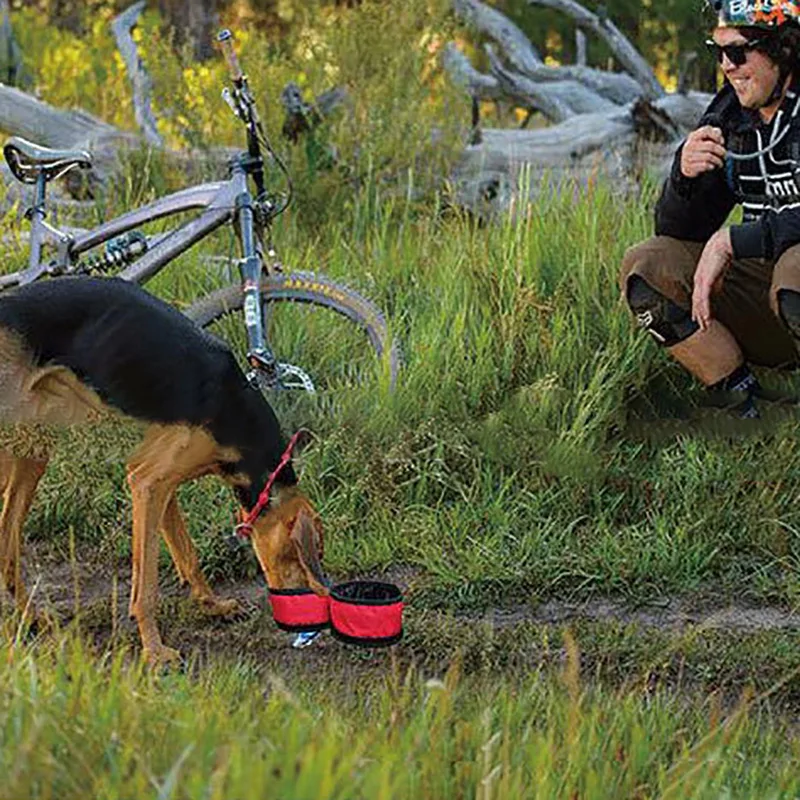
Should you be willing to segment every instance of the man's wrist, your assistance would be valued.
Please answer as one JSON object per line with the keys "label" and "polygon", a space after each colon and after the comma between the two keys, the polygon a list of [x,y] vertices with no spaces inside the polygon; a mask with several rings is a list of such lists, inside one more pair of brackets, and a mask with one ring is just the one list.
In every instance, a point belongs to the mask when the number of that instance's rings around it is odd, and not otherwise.
{"label": "man's wrist", "polygon": [[732,248],[731,237],[729,228],[720,228],[714,235],[717,240],[717,247],[732,257]]}

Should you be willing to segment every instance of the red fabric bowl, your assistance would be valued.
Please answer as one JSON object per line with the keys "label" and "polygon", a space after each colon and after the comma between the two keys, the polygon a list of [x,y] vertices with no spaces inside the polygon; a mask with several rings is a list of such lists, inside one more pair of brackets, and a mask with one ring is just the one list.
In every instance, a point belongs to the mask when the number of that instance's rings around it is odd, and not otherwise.
{"label": "red fabric bowl", "polygon": [[404,605],[402,595],[398,587],[393,584],[369,581],[351,581],[333,586],[330,596],[330,615],[332,632],[335,637],[348,643],[372,647],[392,645],[402,638],[402,615]]}
{"label": "red fabric bowl", "polygon": [[328,627],[330,618],[328,597],[320,597],[309,589],[273,589],[269,588],[269,595],[274,621],[281,629],[292,632],[304,632],[321,630]]}

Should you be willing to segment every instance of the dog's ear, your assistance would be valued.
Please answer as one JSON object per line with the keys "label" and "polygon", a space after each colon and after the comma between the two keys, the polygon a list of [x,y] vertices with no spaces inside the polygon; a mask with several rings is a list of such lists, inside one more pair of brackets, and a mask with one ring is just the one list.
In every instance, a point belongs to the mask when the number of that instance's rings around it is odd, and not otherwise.
{"label": "dog's ear", "polygon": [[323,541],[321,524],[318,517],[306,507],[302,506],[298,513],[291,530],[290,538],[297,552],[300,564],[306,575],[310,587],[317,595],[327,595],[329,592],[326,586],[326,580],[320,559],[323,552]]}

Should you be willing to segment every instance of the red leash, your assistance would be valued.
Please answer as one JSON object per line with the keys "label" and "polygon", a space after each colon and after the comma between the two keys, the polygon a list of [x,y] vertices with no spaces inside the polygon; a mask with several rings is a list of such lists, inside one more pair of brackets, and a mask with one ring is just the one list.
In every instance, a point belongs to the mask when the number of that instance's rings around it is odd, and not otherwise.
{"label": "red leash", "polygon": [[277,477],[291,459],[292,452],[301,434],[305,432],[302,428],[292,436],[287,447],[282,455],[279,463],[275,470],[270,474],[261,492],[255,505],[247,514],[241,522],[234,527],[234,535],[241,537],[251,536],[253,524],[264,509],[268,506],[270,498],[270,490]]}

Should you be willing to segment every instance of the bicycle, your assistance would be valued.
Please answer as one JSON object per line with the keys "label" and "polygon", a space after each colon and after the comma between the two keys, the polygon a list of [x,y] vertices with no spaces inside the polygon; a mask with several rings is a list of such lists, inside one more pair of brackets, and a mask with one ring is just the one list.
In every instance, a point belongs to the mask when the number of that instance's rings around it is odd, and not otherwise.
{"label": "bicycle", "polygon": [[[56,278],[62,275],[109,274],[143,284],[184,252],[226,224],[233,226],[242,252],[238,264],[242,282],[221,288],[194,302],[182,312],[203,328],[235,314],[243,313],[247,340],[248,379],[261,390],[300,388],[312,393],[316,390],[310,375],[301,367],[277,359],[266,336],[270,309],[277,303],[301,303],[331,309],[363,328],[378,359],[387,361],[390,387],[394,386],[400,365],[400,349],[390,336],[384,315],[374,303],[338,281],[310,272],[284,273],[270,236],[272,220],[285,211],[292,199],[291,178],[283,161],[273,149],[263,129],[247,79],[240,66],[230,30],[222,30],[217,37],[228,66],[234,90],[224,87],[222,97],[246,128],[248,148],[228,160],[229,180],[186,187],[78,234],[57,229],[46,221],[46,185],[75,167],[90,168],[91,154],[80,150],[53,150],[13,136],[4,144],[4,156],[15,178],[34,187],[34,204],[26,213],[31,225],[30,249],[27,269],[0,276],[0,291],[47,277]],[[198,215],[174,229],[148,237],[139,228],[147,223],[184,212],[200,210]],[[264,149],[283,172],[289,188],[284,195],[270,193],[265,185]],[[46,261],[42,260],[43,244],[55,245],[55,256]],[[249,189],[249,179],[254,183],[255,195]]]}

